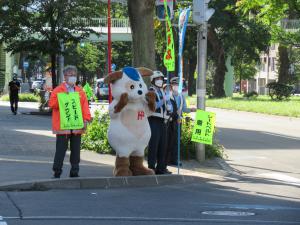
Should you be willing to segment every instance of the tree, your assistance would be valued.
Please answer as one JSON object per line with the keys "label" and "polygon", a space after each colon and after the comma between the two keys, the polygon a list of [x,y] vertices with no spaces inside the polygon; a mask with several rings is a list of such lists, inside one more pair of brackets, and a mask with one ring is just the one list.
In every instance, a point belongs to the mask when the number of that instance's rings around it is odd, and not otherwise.
{"label": "tree", "polygon": [[253,20],[249,20],[249,16],[236,11],[236,0],[213,0],[210,6],[216,10],[209,22],[211,25],[208,32],[208,42],[209,52],[208,56],[213,60],[216,68],[213,78],[214,79],[213,86],[213,95],[216,97],[221,97],[225,96],[224,87],[224,82],[226,70],[225,62],[228,56],[232,56],[236,66],[239,63],[251,63],[252,60],[259,61],[259,53],[266,50],[269,44],[270,36],[267,26],[259,21]]}
{"label": "tree", "polygon": [[278,78],[279,82],[284,83],[289,83],[291,79],[290,73],[291,61],[289,58],[289,49],[299,43],[299,32],[293,33],[286,31],[278,26],[278,21],[279,22],[283,19],[300,19],[300,2],[296,0],[258,0],[254,1],[250,0],[240,0],[237,5],[239,10],[246,14],[252,13],[254,15],[254,19],[261,21],[266,24],[271,28],[272,35],[272,39],[274,43],[279,43],[279,71]]}
{"label": "tree", "polygon": [[133,65],[137,67],[140,66],[145,66],[151,69],[156,69],[155,62],[155,54],[154,35],[154,31],[153,18],[154,14],[155,0],[128,0],[128,12],[132,31],[133,47]]}
{"label": "tree", "polygon": [[52,70],[52,80],[54,88],[57,82],[56,77],[56,58],[58,54],[62,53],[61,50],[60,42],[67,43],[69,42],[76,43],[85,38],[93,31],[89,29],[81,18],[87,19],[98,16],[101,11],[100,3],[96,0],[86,0],[84,1],[78,0],[0,0],[0,42],[5,42],[7,47],[7,51],[14,53],[25,51],[29,51],[33,53],[43,53],[51,56]]}

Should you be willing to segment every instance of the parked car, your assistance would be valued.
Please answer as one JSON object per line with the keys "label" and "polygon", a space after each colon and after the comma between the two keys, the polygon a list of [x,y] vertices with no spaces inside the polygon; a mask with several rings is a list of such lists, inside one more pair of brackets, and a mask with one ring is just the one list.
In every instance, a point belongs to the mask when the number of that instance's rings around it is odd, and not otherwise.
{"label": "parked car", "polygon": [[104,83],[104,78],[100,78],[102,79],[97,79],[95,87],[95,96],[96,96],[98,100],[108,100],[109,93],[109,89],[108,85]]}
{"label": "parked car", "polygon": [[33,92],[37,90],[37,89],[41,89],[43,84],[43,80],[35,80],[37,81],[33,81],[31,87],[31,91]]}

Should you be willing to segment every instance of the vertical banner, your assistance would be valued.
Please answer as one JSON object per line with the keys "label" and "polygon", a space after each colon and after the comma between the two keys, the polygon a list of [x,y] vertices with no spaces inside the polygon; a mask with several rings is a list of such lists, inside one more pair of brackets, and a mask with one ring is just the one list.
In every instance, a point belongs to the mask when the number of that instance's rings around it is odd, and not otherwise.
{"label": "vertical banner", "polygon": [[167,0],[164,0],[165,13],[166,23],[166,36],[167,44],[166,51],[164,55],[164,64],[168,72],[171,71],[175,71],[175,61],[174,42],[172,29],[172,26],[170,18],[168,11],[167,2]]}
{"label": "vertical banner", "polygon": [[88,100],[92,99],[90,98],[93,97],[93,91],[88,82],[86,82],[86,83],[83,88],[83,89],[86,94]]}
{"label": "vertical banner", "polygon": [[197,110],[195,123],[194,126],[193,130],[192,141],[195,142],[212,145],[213,141],[213,137],[215,126],[215,113],[205,111],[201,110]]}
{"label": "vertical banner", "polygon": [[178,92],[180,93],[182,92],[183,82],[183,61],[183,57],[182,56],[184,47],[185,39],[186,28],[187,26],[191,8],[189,7],[190,8],[186,8],[180,12],[178,25],[179,31],[179,44],[178,63],[178,67],[179,73],[178,71],[179,83]]}
{"label": "vertical banner", "polygon": [[77,92],[71,92],[69,93],[58,93],[59,110],[60,114],[60,128],[63,130],[71,130],[82,129],[84,126],[83,118],[81,108],[79,93]]}

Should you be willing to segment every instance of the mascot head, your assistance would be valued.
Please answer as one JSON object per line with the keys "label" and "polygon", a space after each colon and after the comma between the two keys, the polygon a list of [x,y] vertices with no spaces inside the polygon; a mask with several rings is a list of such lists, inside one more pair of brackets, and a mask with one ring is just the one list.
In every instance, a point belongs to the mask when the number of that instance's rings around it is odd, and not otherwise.
{"label": "mascot head", "polygon": [[144,95],[148,92],[147,87],[142,77],[145,76],[150,76],[153,74],[152,70],[145,68],[141,68],[125,67],[122,71],[118,71],[111,73],[105,77],[104,82],[112,84],[112,94],[114,99],[119,99],[120,97],[123,93],[127,93],[128,95],[128,100],[131,101],[136,101],[146,97]]}

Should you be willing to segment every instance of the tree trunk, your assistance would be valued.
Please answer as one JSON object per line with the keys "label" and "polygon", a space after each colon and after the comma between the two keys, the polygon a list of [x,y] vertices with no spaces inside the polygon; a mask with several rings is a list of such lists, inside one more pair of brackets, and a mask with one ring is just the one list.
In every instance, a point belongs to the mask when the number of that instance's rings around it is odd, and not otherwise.
{"label": "tree trunk", "polygon": [[289,81],[289,73],[290,61],[288,55],[288,51],[287,47],[281,45],[280,44],[278,49],[279,51],[279,71],[278,82],[280,83],[287,84]]}
{"label": "tree trunk", "polygon": [[56,54],[52,53],[51,56],[51,65],[52,81],[52,85],[53,89],[57,86],[56,67]]}
{"label": "tree trunk", "polygon": [[197,65],[197,61],[196,58],[191,58],[187,61],[189,61],[188,66],[189,64],[189,68],[188,85],[188,95],[191,96],[196,93],[196,81],[194,77],[194,73]]}
{"label": "tree trunk", "polygon": [[213,49],[214,60],[216,68],[216,70],[215,74],[213,78],[213,96],[216,97],[225,97],[224,84],[225,76],[226,70],[227,72],[225,61],[225,54],[224,49],[221,42],[218,38],[213,28],[210,28],[208,34],[208,40],[211,45]]}
{"label": "tree trunk", "polygon": [[131,27],[132,32],[133,46],[133,66],[138,67],[143,66],[152,69],[152,70],[156,69],[155,62],[154,26],[153,22],[155,2],[154,0],[128,0],[128,10]]}

